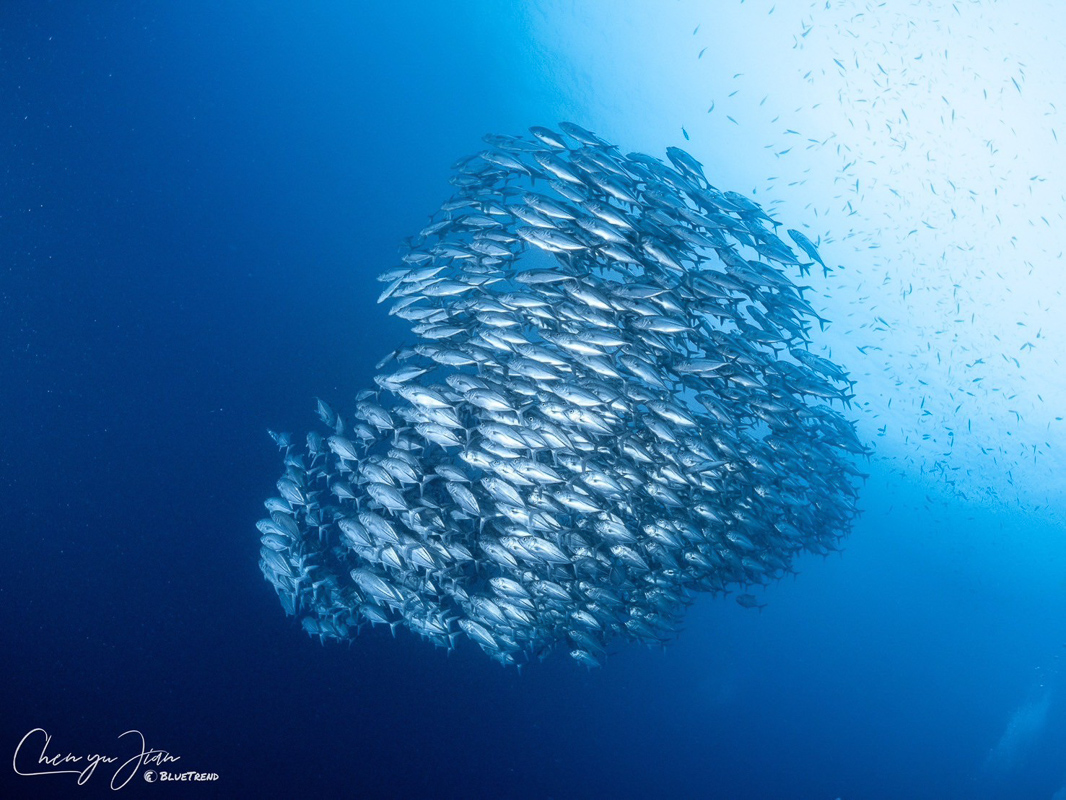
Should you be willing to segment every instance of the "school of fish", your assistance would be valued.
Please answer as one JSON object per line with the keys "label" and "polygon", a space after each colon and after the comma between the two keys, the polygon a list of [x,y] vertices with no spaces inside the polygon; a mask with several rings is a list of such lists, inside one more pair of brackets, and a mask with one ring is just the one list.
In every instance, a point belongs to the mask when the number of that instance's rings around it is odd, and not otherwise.
{"label": "school of fish", "polygon": [[404,247],[401,265],[380,276],[391,313],[411,323],[415,342],[388,355],[347,418],[319,399],[320,428],[300,443],[287,434],[271,433],[284,453],[284,473],[261,521],[261,568],[288,613],[319,639],[351,640],[365,625],[401,626],[447,649],[465,635],[498,662],[518,665],[561,648],[585,666],[600,666],[615,639],[660,645],[674,637],[696,592],[737,592],[741,606],[759,605],[746,589],[789,574],[796,554],[837,550],[857,514],[858,455],[868,452],[843,413],[853,386],[843,369],[808,350],[812,325],[825,323],[787,274],[821,262],[814,242],[788,230],[801,255],[777,235],[779,225],[749,198],[711,186],[699,162],[680,148],[667,148],[668,162],[638,153],[626,154],[581,126],[561,122],[558,131],[534,126],[527,137],[486,135],[487,150],[457,162],[451,181],[458,191]]}

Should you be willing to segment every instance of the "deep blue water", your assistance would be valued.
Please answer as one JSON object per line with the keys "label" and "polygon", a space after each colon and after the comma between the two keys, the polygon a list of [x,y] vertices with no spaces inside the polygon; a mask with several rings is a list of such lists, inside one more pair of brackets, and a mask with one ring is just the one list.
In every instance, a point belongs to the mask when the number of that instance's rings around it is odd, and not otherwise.
{"label": "deep blue water", "polygon": [[[842,555],[802,560],[799,577],[767,588],[761,614],[706,597],[691,610],[681,639],[663,652],[618,646],[602,670],[589,672],[558,656],[516,674],[467,645],[448,655],[408,636],[375,629],[349,647],[318,645],[284,614],[259,571],[256,520],[282,466],[266,429],[307,430],[317,394],[342,407],[371,382],[374,363],[406,335],[401,323],[376,306],[376,275],[394,264],[397,248],[449,194],[448,167],[489,132],[515,132],[559,119],[561,70],[544,68],[524,14],[491,2],[383,4],[74,4],[8,1],[0,9],[0,491],[5,549],[0,580],[0,733],[9,758],[23,735],[37,726],[53,734],[52,752],[125,752],[115,737],[132,728],[180,758],[179,768],[218,773],[219,782],[162,789],[135,777],[123,794],[188,796],[877,798],[1050,797],[1066,783],[1066,709],[1058,667],[1065,644],[1066,556],[1054,523],[934,493],[916,476],[874,460],[862,496],[863,516]],[[0,797],[99,796],[108,792],[103,768],[82,788],[69,775],[23,778],[4,768]]]}

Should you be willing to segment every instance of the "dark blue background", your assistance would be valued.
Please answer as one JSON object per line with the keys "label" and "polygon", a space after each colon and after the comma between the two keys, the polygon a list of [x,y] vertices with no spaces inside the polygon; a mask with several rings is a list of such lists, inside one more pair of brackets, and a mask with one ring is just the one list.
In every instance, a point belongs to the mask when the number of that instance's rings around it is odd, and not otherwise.
{"label": "dark blue background", "polygon": [[[257,569],[257,520],[282,465],[265,429],[309,428],[316,394],[343,408],[370,382],[374,362],[404,339],[404,329],[376,306],[376,275],[395,264],[397,247],[449,193],[447,168],[459,156],[480,149],[480,135],[555,122],[557,76],[543,68],[518,9],[491,2],[380,4],[54,3],[6,1],[0,12],[0,527],[5,548],[0,564],[0,739],[10,756],[23,733],[40,726],[54,734],[52,752],[124,752],[115,737],[131,727],[181,758],[177,768],[217,772],[218,784],[161,788],[136,779],[122,792],[144,796],[577,797],[1049,797],[1066,773],[1066,722],[1056,693],[1042,739],[1005,780],[981,766],[1017,705],[1032,700],[1034,668],[1054,685],[1063,611],[971,580],[949,544],[927,551],[895,534],[929,525],[929,499],[879,489],[875,473],[863,503],[869,509],[843,558],[804,560],[800,580],[771,588],[761,615],[709,597],[694,607],[681,640],[664,654],[628,646],[593,674],[558,656],[517,675],[465,645],[448,657],[407,635],[375,630],[348,648],[313,644],[283,612]],[[70,775],[20,779],[4,768],[0,796],[95,796],[107,793],[103,773],[79,790]],[[958,526],[995,532],[1003,519],[953,519]]]}

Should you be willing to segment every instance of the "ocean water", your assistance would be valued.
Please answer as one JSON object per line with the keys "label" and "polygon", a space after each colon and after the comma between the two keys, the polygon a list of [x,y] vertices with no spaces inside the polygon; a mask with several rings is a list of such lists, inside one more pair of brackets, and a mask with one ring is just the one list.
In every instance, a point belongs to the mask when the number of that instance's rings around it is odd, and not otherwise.
{"label": "ocean water", "polygon": [[[107,796],[119,765],[139,751],[128,730],[179,760],[127,767],[122,794],[224,797],[1059,798],[1066,796],[1066,538],[1063,212],[1066,13],[1056,2],[701,2],[678,0],[409,3],[54,3],[8,0],[0,6],[0,490],[3,538],[0,727],[7,757],[0,797]],[[259,569],[256,521],[282,467],[267,430],[308,430],[318,395],[344,410],[371,382],[378,359],[410,337],[404,323],[377,306],[377,275],[396,264],[398,248],[450,194],[450,164],[483,148],[483,133],[514,133],[566,119],[598,132],[622,148],[662,156],[667,146],[685,146],[717,186],[753,196],[786,226],[806,231],[832,269],[809,277],[811,303],[833,323],[814,342],[857,381],[851,415],[874,454],[862,460],[861,514],[841,553],[800,558],[796,575],[758,590],[761,612],[705,595],[688,612],[683,633],[664,650],[620,644],[591,672],[560,653],[518,671],[493,663],[467,641],[450,654],[379,626],[349,645],[319,644],[283,613]],[[163,789],[144,777],[151,770],[218,776]],[[16,773],[86,769],[90,753],[116,757],[89,775]],[[39,764],[46,733],[46,754],[82,760]]]}

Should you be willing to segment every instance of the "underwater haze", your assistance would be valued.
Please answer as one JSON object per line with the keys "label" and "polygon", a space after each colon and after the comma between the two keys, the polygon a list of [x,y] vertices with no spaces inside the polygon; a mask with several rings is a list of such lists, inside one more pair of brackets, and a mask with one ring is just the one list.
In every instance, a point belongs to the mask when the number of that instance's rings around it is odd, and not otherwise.
{"label": "underwater haze", "polygon": [[[860,0],[564,0],[377,3],[62,3],[9,0],[0,7],[0,249],[0,490],[5,501],[0,717],[7,758],[0,796],[314,796],[424,798],[1066,798],[1066,479],[1065,154],[1066,8],[1050,0],[864,2]],[[486,657],[505,637],[418,635],[403,625],[353,622],[349,638],[301,621],[301,601],[264,582],[257,525],[286,465],[268,431],[330,435],[316,414],[316,397],[351,421],[390,353],[420,345],[412,325],[377,299],[456,191],[464,160],[563,121],[690,174],[666,149],[683,148],[724,196],[723,225],[764,213],[813,268],[774,262],[825,324],[808,325],[809,351],[849,378],[832,411],[851,422],[869,455],[850,452],[858,510],[846,538],[791,551],[761,579],[760,564],[744,561],[744,580],[718,586],[721,565],[699,573],[668,636],[612,637],[597,653],[543,636],[513,665]],[[640,566],[640,551],[600,549],[602,588],[632,596],[632,583],[674,574],[668,562]],[[412,611],[362,571],[351,614],[380,592],[373,616]],[[779,463],[775,487],[809,479],[820,437]],[[569,265],[573,240],[554,236],[543,250]],[[647,364],[674,364],[650,334]],[[544,566],[571,593],[580,573]],[[619,480],[634,467],[606,444]],[[329,467],[343,478],[352,459],[338,456]],[[806,497],[820,514],[836,500]],[[668,518],[696,519],[683,502]],[[491,503],[510,508],[506,485]]]}

